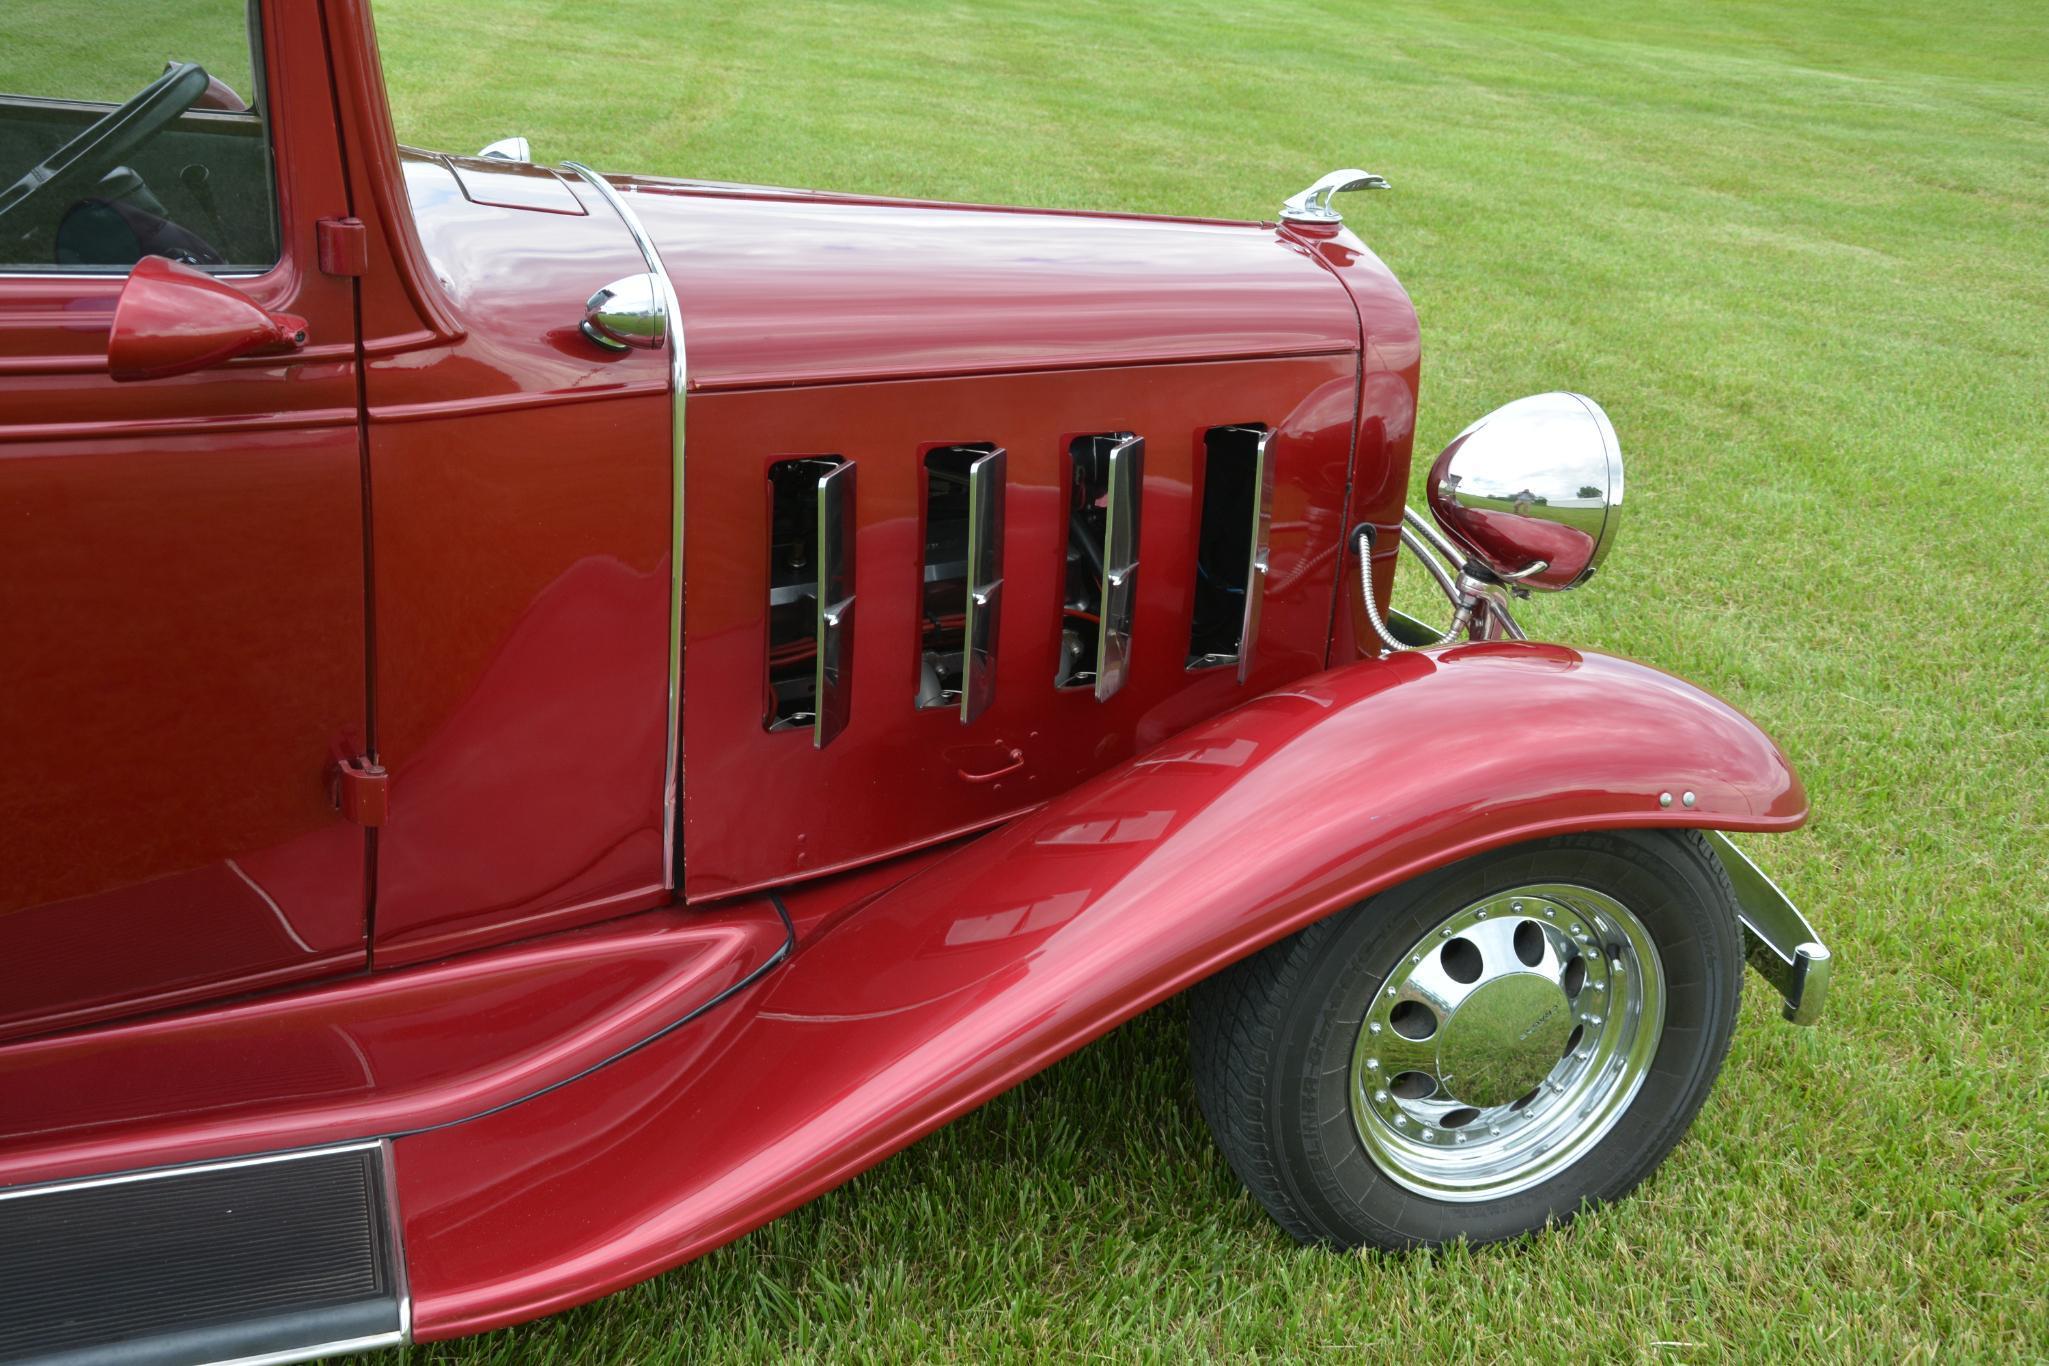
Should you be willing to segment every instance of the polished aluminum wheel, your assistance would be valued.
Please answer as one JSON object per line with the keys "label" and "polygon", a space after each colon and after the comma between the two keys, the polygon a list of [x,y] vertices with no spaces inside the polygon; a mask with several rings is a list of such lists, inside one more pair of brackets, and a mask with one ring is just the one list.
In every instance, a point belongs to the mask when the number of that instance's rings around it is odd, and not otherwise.
{"label": "polished aluminum wheel", "polygon": [[1403,953],[1368,1012],[1353,1053],[1351,1107],[1359,1137],[1380,1171],[1409,1190],[1445,1201],[1479,1201],[1526,1190],[1563,1170],[1601,1140],[1627,1108],[1649,1072],[1665,1022],[1663,969],[1650,934],[1634,914],[1613,898],[1583,887],[1544,884],[1519,887],[1468,906],[1443,921]]}

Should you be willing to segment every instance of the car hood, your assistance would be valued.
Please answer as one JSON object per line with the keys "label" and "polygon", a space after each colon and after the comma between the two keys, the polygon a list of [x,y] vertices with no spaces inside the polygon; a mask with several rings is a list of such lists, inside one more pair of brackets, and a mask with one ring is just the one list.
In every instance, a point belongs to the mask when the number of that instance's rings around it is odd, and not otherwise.
{"label": "car hood", "polygon": [[1328,353],[1360,347],[1360,318],[1345,285],[1298,244],[1267,224],[1062,212],[871,198],[718,183],[607,176],[652,237],[678,294],[692,390],[840,382],[920,376]]}

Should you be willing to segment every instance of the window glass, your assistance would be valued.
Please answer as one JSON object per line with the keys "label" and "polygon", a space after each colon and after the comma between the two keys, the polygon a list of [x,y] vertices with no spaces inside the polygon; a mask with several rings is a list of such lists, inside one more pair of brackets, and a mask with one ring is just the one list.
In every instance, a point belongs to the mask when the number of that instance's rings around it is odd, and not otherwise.
{"label": "window glass", "polygon": [[263,269],[278,259],[278,232],[253,4],[246,0],[128,0],[108,6],[81,6],[74,0],[0,0],[0,271],[123,272],[144,255],[162,255],[217,271]]}

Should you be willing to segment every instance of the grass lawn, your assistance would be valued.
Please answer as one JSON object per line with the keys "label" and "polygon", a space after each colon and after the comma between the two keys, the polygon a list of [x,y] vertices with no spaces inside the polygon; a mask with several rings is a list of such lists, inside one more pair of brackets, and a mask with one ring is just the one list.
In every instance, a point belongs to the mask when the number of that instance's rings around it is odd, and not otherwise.
{"label": "grass lawn", "polygon": [[1178,1006],[1158,1010],[808,1208],[674,1274],[533,1326],[410,1353],[429,1362],[645,1362],[776,1356],[1313,1356],[1900,1359],[2049,1357],[2049,631],[2041,603],[2049,562],[2049,12],[2036,0],[2004,4],[1397,3],[1022,0],[791,5],[523,0],[381,0],[382,42],[402,137],[459,151],[524,132],[540,156],[629,170],[970,199],[1259,217],[1327,168],[1364,165],[1396,188],[1343,206],[1414,296],[1426,335],[1420,465],[1467,420],[1525,391],[1574,387],[1606,403],[1629,456],[1629,523],[1603,577],[1586,592],[1530,604],[1532,633],[1638,656],[1703,682],[1752,713],[1793,755],[1816,801],[1808,831],[1750,845],[1823,929],[1840,962],[1832,1016],[1813,1032],[1785,1028],[1755,978],[1723,1082],[1663,1172],[1633,1199],[1521,1247],[1391,1259],[1298,1250],[1235,1185],[1194,1110]]}

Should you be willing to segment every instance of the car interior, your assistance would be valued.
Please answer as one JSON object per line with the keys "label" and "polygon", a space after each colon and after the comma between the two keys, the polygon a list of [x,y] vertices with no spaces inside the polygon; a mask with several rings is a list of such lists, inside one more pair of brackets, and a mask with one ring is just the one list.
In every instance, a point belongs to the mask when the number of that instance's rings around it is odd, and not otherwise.
{"label": "car interior", "polygon": [[75,8],[27,0],[0,21],[0,272],[122,273],[145,255],[159,255],[207,270],[262,270],[278,260],[278,232],[254,6],[239,0],[152,0],[120,8],[125,38],[111,45],[98,25],[80,22]]}

